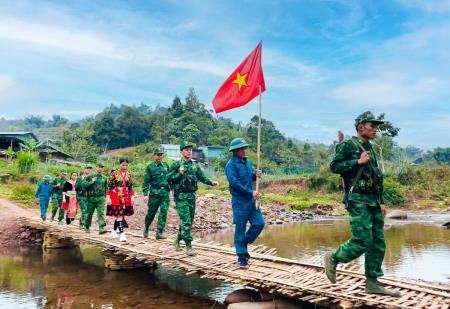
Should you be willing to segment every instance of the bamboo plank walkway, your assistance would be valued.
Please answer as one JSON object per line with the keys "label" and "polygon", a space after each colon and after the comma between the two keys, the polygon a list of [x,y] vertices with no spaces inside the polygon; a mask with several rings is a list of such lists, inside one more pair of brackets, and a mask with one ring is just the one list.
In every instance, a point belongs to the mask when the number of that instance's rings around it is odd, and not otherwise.
{"label": "bamboo plank walkway", "polygon": [[338,270],[337,284],[333,284],[328,281],[324,273],[323,266],[315,263],[306,263],[279,257],[275,255],[275,250],[260,246],[250,247],[250,253],[252,257],[249,270],[238,269],[236,262],[236,258],[233,248],[212,242],[204,243],[195,240],[193,244],[197,254],[193,256],[186,256],[185,251],[177,252],[172,245],[173,238],[157,241],[150,237],[146,239],[141,236],[139,231],[131,231],[127,233],[128,242],[122,243],[111,238],[109,233],[102,235],[93,230],[91,234],[87,234],[76,226],[60,226],[54,223],[46,222],[31,218],[21,218],[22,224],[30,227],[47,231],[57,238],[66,239],[72,239],[77,242],[96,246],[106,253],[122,256],[127,260],[148,264],[156,263],[190,273],[199,273],[202,277],[226,281],[234,284],[254,287],[276,295],[297,299],[329,307],[360,307],[387,308],[423,308],[446,309],[450,308],[450,286],[416,281],[409,281],[391,278],[386,278],[379,280],[391,288],[399,289],[403,295],[399,298],[365,294],[364,289],[365,278],[363,274],[350,268]]}

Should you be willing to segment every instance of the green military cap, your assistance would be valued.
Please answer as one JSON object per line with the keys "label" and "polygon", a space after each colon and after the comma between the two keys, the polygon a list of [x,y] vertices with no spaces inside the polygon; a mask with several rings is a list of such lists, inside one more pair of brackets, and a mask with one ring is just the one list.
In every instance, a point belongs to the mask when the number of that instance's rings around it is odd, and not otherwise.
{"label": "green military cap", "polygon": [[92,165],[88,165],[87,164],[86,169],[92,169],[93,168]]}
{"label": "green military cap", "polygon": [[98,163],[97,166],[97,167],[104,168],[105,167],[102,163]]}
{"label": "green military cap", "polygon": [[384,122],[385,121],[377,120],[372,112],[368,111],[366,111],[358,116],[355,120],[355,127],[356,127],[360,124],[366,123],[369,122],[376,124],[383,124]]}
{"label": "green military cap", "polygon": [[164,154],[164,150],[162,148],[158,148],[154,150],[153,154],[156,155],[162,155]]}
{"label": "green military cap", "polygon": [[186,148],[190,148],[194,147],[194,144],[187,141],[183,141],[180,145],[180,150],[182,150]]}
{"label": "green military cap", "polygon": [[245,140],[244,138],[236,138],[232,140],[230,144],[229,149],[230,152],[241,148],[247,148],[249,145]]}

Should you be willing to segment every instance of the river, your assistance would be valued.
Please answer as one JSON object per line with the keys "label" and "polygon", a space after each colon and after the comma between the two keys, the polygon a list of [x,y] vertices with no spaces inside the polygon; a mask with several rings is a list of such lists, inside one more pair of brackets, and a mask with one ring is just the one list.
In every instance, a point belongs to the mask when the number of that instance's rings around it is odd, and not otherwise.
{"label": "river", "polygon": [[[211,308],[215,303],[215,308],[224,308],[215,301],[221,302],[232,287],[227,284],[200,278],[196,275],[187,276],[180,272],[162,267],[153,272],[145,270],[122,271],[118,272],[105,270],[103,266],[103,259],[98,249],[87,247],[68,249],[58,249],[46,251],[23,248],[19,250],[0,250],[0,305],[1,309],[14,308],[123,308],[127,307],[140,308]],[[439,226],[439,222],[450,221],[450,214],[439,215],[413,215],[406,221],[386,221],[389,227],[386,231],[387,249],[384,268],[387,276],[392,276],[450,283],[450,230]],[[267,227],[256,243],[272,247],[276,247],[280,256],[299,260],[310,261],[320,260],[324,253],[346,240],[349,236],[348,220],[344,219],[325,219],[301,223]],[[226,230],[214,234],[202,235],[207,240],[213,240],[224,243],[232,243],[233,230]]]}

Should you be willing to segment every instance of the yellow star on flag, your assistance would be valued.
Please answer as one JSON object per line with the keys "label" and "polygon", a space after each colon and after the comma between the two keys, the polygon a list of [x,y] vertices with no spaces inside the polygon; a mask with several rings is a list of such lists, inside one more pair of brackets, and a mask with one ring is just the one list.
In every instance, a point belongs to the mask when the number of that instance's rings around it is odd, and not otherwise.
{"label": "yellow star on flag", "polygon": [[238,72],[237,71],[236,79],[231,82],[238,85],[238,91],[240,91],[243,86],[247,86],[246,78],[247,78],[248,73],[242,75]]}

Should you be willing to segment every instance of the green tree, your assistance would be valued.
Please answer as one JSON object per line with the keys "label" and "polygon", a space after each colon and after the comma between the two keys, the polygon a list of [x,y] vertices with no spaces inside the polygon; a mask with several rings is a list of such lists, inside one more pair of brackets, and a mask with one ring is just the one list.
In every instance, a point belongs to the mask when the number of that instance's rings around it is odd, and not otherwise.
{"label": "green tree", "polygon": [[450,164],[450,148],[443,148],[439,147],[435,149],[434,149],[432,153],[433,158],[439,163],[443,163]]}
{"label": "green tree", "polygon": [[379,132],[373,143],[375,149],[378,153],[380,158],[381,165],[383,173],[385,173],[385,164],[384,159],[392,155],[394,146],[396,145],[393,139],[399,134],[400,128],[395,127],[390,121],[385,121],[385,114],[383,113],[377,117],[377,119],[385,122],[377,127]]}
{"label": "green tree", "polygon": [[199,143],[199,137],[201,133],[201,132],[194,123],[191,123],[189,124],[183,128],[182,135],[183,139],[197,144]]}
{"label": "green tree", "polygon": [[24,123],[27,130],[31,130],[43,127],[45,122],[44,121],[42,116],[36,116],[32,115],[24,118]]}
{"label": "green tree", "polygon": [[46,127],[58,127],[65,126],[67,123],[68,125],[69,120],[59,115],[53,115],[51,119],[47,121]]}

